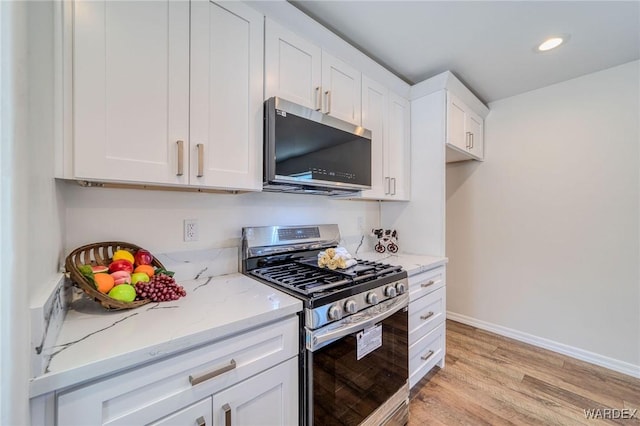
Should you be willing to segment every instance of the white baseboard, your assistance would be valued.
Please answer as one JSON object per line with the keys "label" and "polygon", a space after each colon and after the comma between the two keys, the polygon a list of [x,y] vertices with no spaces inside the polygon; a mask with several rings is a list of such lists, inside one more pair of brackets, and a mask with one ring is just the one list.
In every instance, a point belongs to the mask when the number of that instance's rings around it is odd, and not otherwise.
{"label": "white baseboard", "polygon": [[615,359],[592,352],[547,339],[477,319],[453,312],[447,310],[446,318],[503,336],[562,354],[603,367],[640,379],[640,365],[636,365]]}

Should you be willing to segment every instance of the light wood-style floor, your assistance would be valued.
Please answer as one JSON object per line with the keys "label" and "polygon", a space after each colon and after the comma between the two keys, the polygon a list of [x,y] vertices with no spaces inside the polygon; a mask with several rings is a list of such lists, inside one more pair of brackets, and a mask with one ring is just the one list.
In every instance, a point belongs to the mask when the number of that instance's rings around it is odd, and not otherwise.
{"label": "light wood-style floor", "polygon": [[[587,425],[610,424],[635,425],[640,424],[640,380],[626,375],[453,321],[447,320],[445,369],[435,368],[411,390],[409,426],[428,425]],[[584,409],[628,409],[627,415],[638,409],[634,419],[600,420],[586,419]],[[618,411],[616,415],[622,415],[625,411]]]}

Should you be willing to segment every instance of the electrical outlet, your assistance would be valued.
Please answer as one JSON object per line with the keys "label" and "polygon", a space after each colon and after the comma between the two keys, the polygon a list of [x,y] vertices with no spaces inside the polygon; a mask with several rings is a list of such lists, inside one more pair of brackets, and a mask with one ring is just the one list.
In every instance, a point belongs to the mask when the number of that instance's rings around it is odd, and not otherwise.
{"label": "electrical outlet", "polygon": [[197,219],[184,219],[184,242],[194,241],[198,241],[198,223]]}

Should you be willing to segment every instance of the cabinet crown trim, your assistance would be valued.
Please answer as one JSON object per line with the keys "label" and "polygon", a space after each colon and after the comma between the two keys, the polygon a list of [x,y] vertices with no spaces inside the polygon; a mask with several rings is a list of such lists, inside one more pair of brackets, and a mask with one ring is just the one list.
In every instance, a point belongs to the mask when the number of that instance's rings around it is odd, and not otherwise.
{"label": "cabinet crown trim", "polygon": [[484,103],[480,101],[474,93],[468,88],[450,71],[446,71],[442,73],[416,84],[410,88],[410,99],[413,100],[417,99],[440,90],[448,90],[452,92],[470,107],[475,112],[483,118],[486,118],[489,112],[489,108]]}

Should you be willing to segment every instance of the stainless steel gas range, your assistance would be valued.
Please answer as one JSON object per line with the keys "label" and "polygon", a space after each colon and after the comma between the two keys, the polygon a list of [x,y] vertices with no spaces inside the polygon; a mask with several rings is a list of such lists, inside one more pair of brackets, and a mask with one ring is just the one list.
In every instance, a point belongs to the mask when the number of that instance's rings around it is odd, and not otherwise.
{"label": "stainless steel gas range", "polygon": [[305,308],[300,316],[300,423],[306,425],[355,425],[406,424],[408,417],[408,286],[407,273],[402,268],[382,263],[358,260],[356,265],[343,270],[318,267],[318,253],[337,246],[340,240],[338,225],[306,225],[300,226],[243,227],[242,242],[242,272],[302,300]]}

